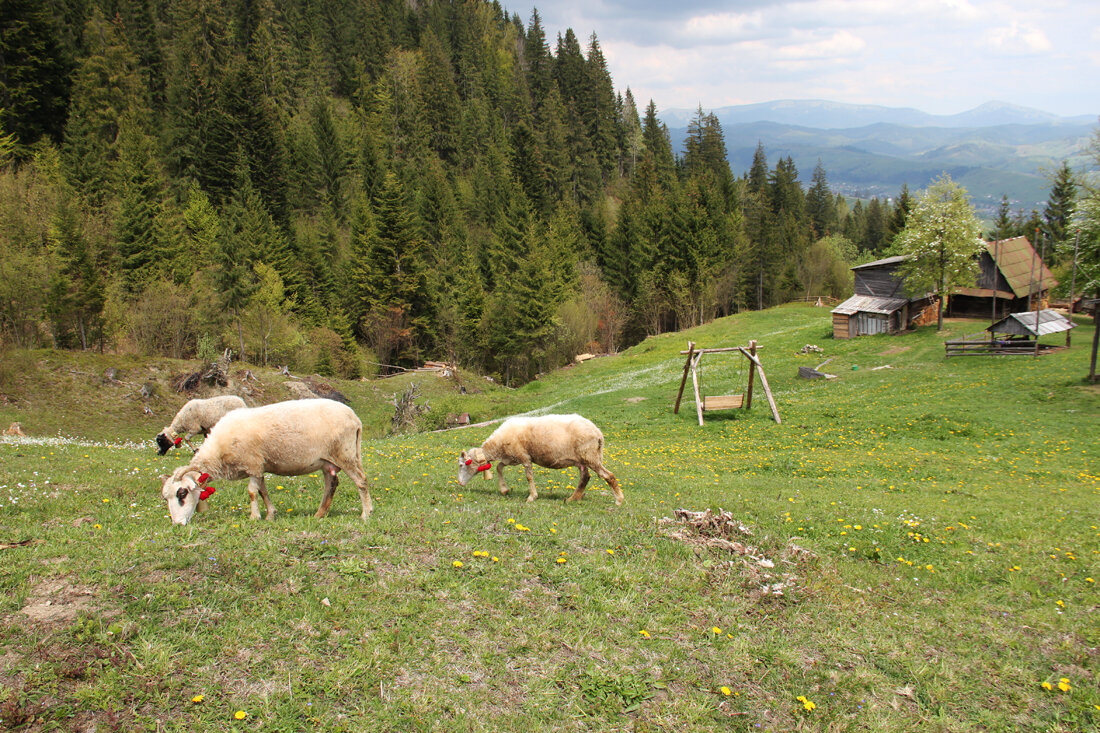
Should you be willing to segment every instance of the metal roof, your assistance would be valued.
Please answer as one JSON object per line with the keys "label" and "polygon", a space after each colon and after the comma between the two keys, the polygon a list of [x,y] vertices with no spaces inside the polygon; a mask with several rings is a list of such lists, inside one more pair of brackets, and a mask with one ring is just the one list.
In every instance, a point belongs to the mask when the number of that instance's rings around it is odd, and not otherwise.
{"label": "metal roof", "polygon": [[910,258],[906,255],[899,255],[890,257],[859,265],[849,268],[852,270],[857,270],[882,266],[892,264],[898,264]]}
{"label": "metal roof", "polygon": [[[1029,311],[1011,314],[986,329],[994,333],[1005,333],[1036,336],[1036,312]],[[1050,309],[1038,310],[1038,332],[1039,336],[1067,331],[1076,326],[1067,317],[1056,311]]]}
{"label": "metal roof", "polygon": [[899,310],[910,302],[907,298],[890,298],[859,295],[853,295],[830,312],[850,315],[860,312],[865,312],[888,315]]}
{"label": "metal roof", "polygon": [[1057,283],[1050,270],[1041,261],[1032,245],[1026,237],[1020,237],[984,243],[991,257],[996,253],[995,259],[997,266],[1017,297],[1026,297],[1031,293],[1038,292],[1040,277],[1044,289],[1054,287]]}

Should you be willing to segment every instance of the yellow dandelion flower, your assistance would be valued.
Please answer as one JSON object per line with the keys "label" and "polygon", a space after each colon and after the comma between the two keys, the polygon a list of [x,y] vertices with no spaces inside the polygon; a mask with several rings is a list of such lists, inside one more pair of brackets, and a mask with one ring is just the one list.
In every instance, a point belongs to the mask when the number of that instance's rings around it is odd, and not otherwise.
{"label": "yellow dandelion flower", "polygon": [[560,557],[556,559],[556,563],[561,564],[567,562],[566,558],[562,557]]}
{"label": "yellow dandelion flower", "polygon": [[615,553],[616,552],[612,549],[607,549],[606,552],[610,555],[614,555]]}
{"label": "yellow dandelion flower", "polygon": [[204,698],[203,694],[198,694],[191,698],[191,702],[195,704],[199,704],[199,703],[203,702]]}
{"label": "yellow dandelion flower", "polygon": [[495,563],[500,561],[498,557],[494,556],[491,559],[491,561]]}
{"label": "yellow dandelion flower", "polygon": [[455,560],[451,565],[455,568],[461,568],[463,567],[463,563],[461,561]]}
{"label": "yellow dandelion flower", "polygon": [[1065,606],[1065,602],[1061,600],[1056,600],[1056,605],[1062,608],[1066,607]]}
{"label": "yellow dandelion flower", "polygon": [[1053,689],[1053,688],[1052,684],[1048,681],[1044,681],[1040,684],[1042,688],[1049,691]]}
{"label": "yellow dandelion flower", "polygon": [[1068,692],[1073,687],[1069,683],[1067,679],[1063,678],[1057,685],[1059,690],[1063,692]]}
{"label": "yellow dandelion flower", "polygon": [[716,635],[720,635],[722,633],[722,629],[716,626],[712,628],[712,633]]}
{"label": "yellow dandelion flower", "polygon": [[650,634],[647,630],[643,629],[638,632],[642,637],[647,639],[652,637],[651,636]]}
{"label": "yellow dandelion flower", "polygon": [[731,696],[732,692],[730,688],[726,686],[722,686],[720,689],[721,693],[726,696]]}
{"label": "yellow dandelion flower", "polygon": [[234,718],[238,720],[242,720],[247,717],[247,713],[243,710],[239,710],[234,713]]}

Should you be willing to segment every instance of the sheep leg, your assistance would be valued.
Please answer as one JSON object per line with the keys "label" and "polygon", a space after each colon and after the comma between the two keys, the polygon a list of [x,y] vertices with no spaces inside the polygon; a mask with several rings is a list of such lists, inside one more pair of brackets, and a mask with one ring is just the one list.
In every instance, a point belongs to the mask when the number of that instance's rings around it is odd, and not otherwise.
{"label": "sheep leg", "polygon": [[324,488],[322,500],[315,515],[316,518],[322,518],[327,515],[330,509],[338,483],[337,471],[337,467],[327,464],[321,468]]}
{"label": "sheep leg", "polygon": [[373,505],[369,490],[369,485],[368,480],[363,470],[358,466],[352,466],[344,470],[355,484],[358,490],[360,496],[362,509],[361,518],[363,521],[367,521],[373,510]]}
{"label": "sheep leg", "polygon": [[594,469],[599,476],[607,482],[615,498],[616,505],[622,505],[624,499],[624,495],[616,478],[612,473],[601,465],[597,465]]}
{"label": "sheep leg", "polygon": [[261,518],[257,497],[259,496],[263,498],[267,512],[266,519],[270,520],[274,518],[275,510],[267,491],[263,476],[250,477],[248,488],[251,504],[250,519],[257,520]]}
{"label": "sheep leg", "polygon": [[529,485],[529,494],[527,502],[533,502],[538,496],[535,486],[532,466],[529,462],[524,464],[524,468]]}
{"label": "sheep leg", "polygon": [[582,500],[585,490],[590,478],[589,468],[583,464],[579,466],[579,482],[573,494],[567,498],[567,502]]}
{"label": "sheep leg", "polygon": [[498,489],[501,494],[505,495],[509,492],[509,488],[506,484],[503,475],[503,464],[498,462],[497,469]]}

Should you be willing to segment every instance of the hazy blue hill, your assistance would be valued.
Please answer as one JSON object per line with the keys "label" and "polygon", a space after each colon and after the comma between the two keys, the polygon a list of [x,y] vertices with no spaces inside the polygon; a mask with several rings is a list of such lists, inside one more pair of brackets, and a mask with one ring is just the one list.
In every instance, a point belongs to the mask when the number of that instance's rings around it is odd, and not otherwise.
{"label": "hazy blue hill", "polygon": [[[1003,194],[1008,196],[1014,208],[1035,209],[1044,203],[1050,186],[1046,174],[1067,159],[1072,168],[1084,165],[1083,148],[1096,125],[1095,117],[1064,118],[1041,111],[993,101],[954,116],[931,115],[914,109],[845,104],[814,100],[774,102],[714,109],[723,126],[731,167],[736,175],[748,170],[757,144],[764,143],[770,167],[781,157],[791,156],[805,185],[820,159],[833,189],[847,196],[895,196],[904,183],[915,192],[945,171],[968,188],[981,215],[993,216]],[[696,113],[673,109],[664,115],[674,146],[681,150],[688,122]]]}

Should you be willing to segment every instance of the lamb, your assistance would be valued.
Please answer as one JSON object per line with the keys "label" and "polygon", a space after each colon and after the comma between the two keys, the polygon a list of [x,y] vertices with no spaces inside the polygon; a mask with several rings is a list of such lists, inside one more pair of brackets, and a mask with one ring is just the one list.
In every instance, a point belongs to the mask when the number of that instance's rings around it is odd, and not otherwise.
{"label": "lamb", "polygon": [[595,424],[579,414],[532,417],[514,417],[507,420],[490,435],[481,446],[462,451],[459,461],[458,481],[464,487],[476,473],[490,470],[492,461],[498,461],[498,486],[501,494],[507,494],[502,468],[508,465],[523,465],[529,485],[528,503],[537,498],[532,468],[532,463],[548,468],[559,469],[577,465],[580,471],[579,482],[574,492],[566,501],[579,500],[583,497],[591,469],[607,482],[615,498],[616,505],[621,505],[624,497],[618,482],[614,475],[603,466],[604,435]]}
{"label": "lamb", "polygon": [[158,454],[162,455],[185,440],[194,453],[195,449],[187,438],[200,432],[205,438],[217,422],[228,412],[247,406],[243,399],[234,395],[223,395],[206,399],[193,399],[188,401],[175,416],[169,426],[156,436],[156,441],[159,447]]}
{"label": "lamb", "polygon": [[236,480],[248,477],[252,520],[260,519],[257,495],[264,499],[267,520],[273,520],[275,511],[265,485],[264,474],[268,472],[283,476],[294,476],[321,471],[324,485],[323,499],[315,515],[319,519],[328,513],[338,484],[337,473],[342,469],[358,487],[362,506],[361,518],[366,521],[372,511],[372,502],[361,458],[362,422],[350,407],[327,398],[282,402],[260,407],[234,410],[221,419],[189,463],[176,469],[171,476],[163,476],[162,496],[167,502],[172,522],[183,525],[189,522],[196,510],[205,511],[205,500],[216,490],[207,483],[212,479]]}

